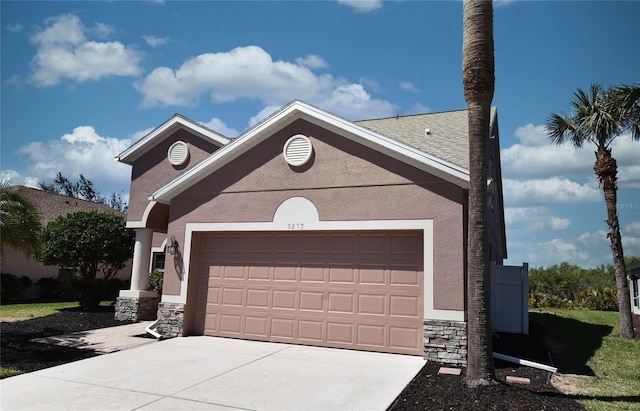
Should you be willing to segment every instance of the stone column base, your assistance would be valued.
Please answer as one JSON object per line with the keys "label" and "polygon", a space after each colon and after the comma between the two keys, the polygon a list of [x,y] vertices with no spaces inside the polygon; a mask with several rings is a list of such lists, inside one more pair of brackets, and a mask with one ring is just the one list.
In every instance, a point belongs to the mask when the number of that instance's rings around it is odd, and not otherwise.
{"label": "stone column base", "polygon": [[466,322],[451,321],[443,320],[424,320],[424,358],[428,361],[434,361],[439,363],[460,366],[466,366],[467,362],[467,333]]}
{"label": "stone column base", "polygon": [[121,296],[117,297],[115,308],[115,319],[121,321],[134,321],[132,322],[156,320],[156,318],[158,307],[158,300],[157,295],[154,291],[151,296],[143,296],[135,297]]}
{"label": "stone column base", "polygon": [[162,338],[169,338],[178,337],[183,335],[184,315],[184,304],[178,303],[174,303],[160,302],[158,308],[158,323],[156,329],[157,332],[162,335]]}

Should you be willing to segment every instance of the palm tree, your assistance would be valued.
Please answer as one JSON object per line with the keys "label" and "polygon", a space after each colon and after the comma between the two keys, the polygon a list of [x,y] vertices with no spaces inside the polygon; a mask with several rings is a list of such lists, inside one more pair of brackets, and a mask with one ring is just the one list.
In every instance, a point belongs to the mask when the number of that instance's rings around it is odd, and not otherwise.
{"label": "palm tree", "polygon": [[607,212],[607,222],[609,229],[607,236],[610,240],[616,276],[617,292],[622,338],[633,338],[633,327],[631,314],[630,297],[623,252],[617,209],[617,164],[611,153],[610,145],[616,137],[628,132],[635,141],[640,140],[640,89],[636,86],[620,86],[606,90],[599,84],[592,84],[589,93],[579,89],[574,93],[575,99],[570,103],[573,110],[571,117],[564,113],[550,115],[547,126],[548,137],[553,143],[560,145],[569,142],[579,149],[586,144],[593,144],[597,148],[594,170],[600,182],[604,195]]}
{"label": "palm tree", "polygon": [[4,246],[6,245],[23,251],[28,254],[34,253],[37,249],[38,240],[38,236],[41,229],[40,217],[34,205],[18,190],[10,186],[10,182],[0,182],[0,256],[4,256]]}
{"label": "palm tree", "polygon": [[494,66],[493,19],[492,2],[484,0],[463,0],[463,81],[464,93],[468,108],[470,184],[468,203],[467,284],[467,341],[468,347],[466,381],[468,387],[476,387],[489,384],[494,377],[490,320],[490,290],[486,218],[488,148],[491,102],[493,98],[495,81]]}

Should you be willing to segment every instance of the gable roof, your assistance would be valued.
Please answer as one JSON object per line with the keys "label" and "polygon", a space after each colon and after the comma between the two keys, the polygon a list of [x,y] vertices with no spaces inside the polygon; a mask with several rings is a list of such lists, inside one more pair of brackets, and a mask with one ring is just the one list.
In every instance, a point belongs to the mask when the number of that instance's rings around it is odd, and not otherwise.
{"label": "gable roof", "polygon": [[125,214],[106,205],[41,190],[24,186],[15,186],[11,188],[18,191],[26,197],[34,206],[39,214],[42,225],[45,226],[60,216],[75,212],[89,212],[94,211],[98,212],[115,214],[124,217]]}
{"label": "gable roof", "polygon": [[228,144],[231,140],[212,130],[202,125],[179,114],[174,114],[171,118],[132,145],[117,156],[116,159],[122,163],[131,164],[137,159],[144,154],[171,135],[180,129],[184,129],[205,140],[213,143],[220,147]]}
{"label": "gable roof", "polygon": [[275,132],[299,119],[303,119],[311,123],[327,129],[398,160],[425,171],[464,188],[468,188],[469,182],[469,174],[468,169],[412,146],[402,141],[388,137],[371,129],[345,119],[298,100],[294,100],[208,157],[204,160],[151,194],[148,199],[164,203],[169,203],[171,199],[184,190],[200,181],[215,171],[266,139]]}
{"label": "gable roof", "polygon": [[[468,109],[454,111],[413,115],[357,121],[355,123],[437,157],[469,170]],[[491,107],[491,125],[495,122],[496,107]]]}

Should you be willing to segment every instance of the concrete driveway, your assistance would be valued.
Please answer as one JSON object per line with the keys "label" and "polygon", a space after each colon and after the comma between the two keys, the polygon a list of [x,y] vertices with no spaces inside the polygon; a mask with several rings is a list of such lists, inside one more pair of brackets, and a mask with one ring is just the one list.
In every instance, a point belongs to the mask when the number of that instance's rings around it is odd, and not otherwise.
{"label": "concrete driveway", "polygon": [[161,341],[5,379],[0,382],[0,407],[3,411],[18,410],[230,410],[385,410],[426,363],[420,357],[209,337],[185,337]]}

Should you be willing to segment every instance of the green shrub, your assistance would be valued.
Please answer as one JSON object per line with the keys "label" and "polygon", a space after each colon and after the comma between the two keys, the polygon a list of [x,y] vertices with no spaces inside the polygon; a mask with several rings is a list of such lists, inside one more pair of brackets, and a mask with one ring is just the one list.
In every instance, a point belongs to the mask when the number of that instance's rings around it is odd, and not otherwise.
{"label": "green shrub", "polygon": [[618,305],[617,292],[614,288],[600,286],[598,287],[594,287],[583,290],[578,293],[575,304],[576,308],[605,311],[618,311]]}
{"label": "green shrub", "polygon": [[148,289],[151,291],[157,291],[159,300],[162,294],[163,277],[164,273],[161,271],[156,269],[150,274],[149,279],[149,284]]}
{"label": "green shrub", "polygon": [[80,297],[80,281],[76,278],[69,278],[59,279],[48,277],[42,278],[36,283],[40,288],[40,299],[47,301],[77,301]]}
{"label": "green shrub", "polygon": [[570,300],[551,294],[544,293],[540,292],[531,292],[529,295],[529,308],[572,308],[573,304]]}
{"label": "green shrub", "polygon": [[0,277],[0,300],[3,302],[24,300],[26,290],[32,285],[32,280],[25,276],[19,278],[15,275],[7,273],[2,273]]}

